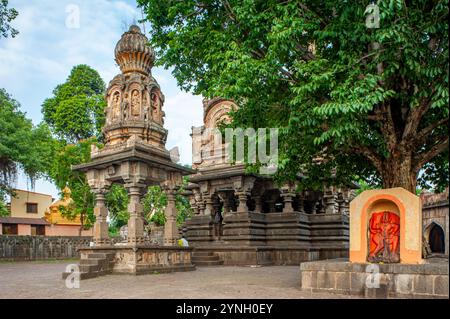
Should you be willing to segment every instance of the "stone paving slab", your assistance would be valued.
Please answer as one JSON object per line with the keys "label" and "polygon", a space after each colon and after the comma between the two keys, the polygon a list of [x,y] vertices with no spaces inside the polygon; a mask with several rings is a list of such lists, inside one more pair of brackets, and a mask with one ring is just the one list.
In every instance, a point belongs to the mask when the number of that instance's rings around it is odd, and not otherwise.
{"label": "stone paving slab", "polygon": [[207,298],[227,299],[240,298],[253,298],[257,299],[272,298],[276,299],[331,298],[352,298],[348,296],[338,296],[331,294],[319,294],[299,291],[299,275],[300,267],[296,266],[242,267],[232,266],[198,267],[196,271],[135,276],[131,275],[112,275],[81,281],[79,289],[69,289],[65,287],[65,282],[61,278],[61,274],[72,261],[55,261],[53,262],[16,262],[0,263],[0,298],[147,298],[151,299],[174,298]]}

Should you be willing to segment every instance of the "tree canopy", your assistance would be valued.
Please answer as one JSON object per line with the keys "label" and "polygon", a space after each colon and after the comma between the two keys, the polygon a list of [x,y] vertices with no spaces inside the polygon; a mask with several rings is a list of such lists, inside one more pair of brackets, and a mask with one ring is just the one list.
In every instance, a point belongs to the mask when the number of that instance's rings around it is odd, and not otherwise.
{"label": "tree canopy", "polygon": [[58,85],[53,92],[53,97],[46,99],[42,106],[42,110],[44,118],[56,136],[70,143],[75,143],[83,139],[87,139],[95,136],[100,139],[101,133],[101,129],[105,120],[104,110],[106,106],[104,98],[105,84],[97,71],[86,65],[77,65],[72,69],[70,74],[65,83]]}
{"label": "tree canopy", "polygon": [[10,189],[19,169],[22,169],[26,175],[30,178],[32,185],[37,178],[45,176],[48,171],[53,154],[55,145],[48,127],[43,123],[39,125],[35,126],[30,119],[26,118],[26,114],[20,111],[20,104],[9,95],[4,89],[0,89],[0,189],[4,192]]}
{"label": "tree canopy", "polygon": [[151,23],[150,40],[157,52],[159,64],[172,69],[180,87],[209,98],[217,96],[232,99],[241,107],[233,116],[235,127],[280,127],[278,169],[276,177],[281,180],[292,179],[301,171],[309,178],[303,179],[303,185],[316,188],[326,183],[348,183],[353,180],[363,179],[373,185],[380,185],[386,188],[400,186],[414,192],[418,180],[421,186],[441,188],[448,183],[448,133],[447,129],[449,112],[448,77],[449,63],[448,40],[448,0],[378,1],[379,28],[369,28],[366,24],[368,1],[350,1],[205,0],[175,1],[138,0],[146,15],[145,19]]}
{"label": "tree canopy", "polygon": [[8,0],[0,0],[0,37],[3,37],[7,38],[9,36],[14,37],[19,33],[16,29],[12,27],[10,23],[18,16],[18,11],[13,8],[8,8]]}

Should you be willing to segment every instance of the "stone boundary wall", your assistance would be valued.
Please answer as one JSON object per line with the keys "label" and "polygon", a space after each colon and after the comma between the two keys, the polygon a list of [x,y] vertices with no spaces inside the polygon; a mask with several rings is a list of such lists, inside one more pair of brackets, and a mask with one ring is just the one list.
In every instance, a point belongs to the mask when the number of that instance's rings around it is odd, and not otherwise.
{"label": "stone boundary wall", "polygon": [[35,260],[56,259],[79,258],[80,254],[77,250],[78,247],[84,246],[88,246],[93,237],[65,236],[27,236],[5,235],[0,235],[0,260]]}
{"label": "stone boundary wall", "polygon": [[[300,264],[300,286],[301,290],[315,293],[331,293],[347,295],[354,295],[369,298],[448,298],[449,279],[448,276],[449,271],[448,264],[444,263],[414,264],[379,264],[379,288],[367,287],[367,281],[373,280],[367,276],[373,276],[367,267],[372,264],[350,263],[346,261],[326,260],[328,261],[305,262]],[[371,267],[377,266],[373,264]]]}

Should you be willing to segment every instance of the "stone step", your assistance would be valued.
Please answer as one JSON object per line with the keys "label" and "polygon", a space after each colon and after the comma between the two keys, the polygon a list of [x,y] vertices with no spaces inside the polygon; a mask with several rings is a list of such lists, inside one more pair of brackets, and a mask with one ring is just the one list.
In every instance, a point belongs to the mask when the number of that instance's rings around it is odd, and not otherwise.
{"label": "stone step", "polygon": [[89,253],[88,255],[88,259],[94,258],[94,259],[98,258],[99,259],[112,259],[115,255],[115,253]]}
{"label": "stone step", "polygon": [[220,260],[219,256],[217,255],[213,255],[211,256],[194,256],[190,259],[194,262],[197,261],[211,261]]}
{"label": "stone step", "polygon": [[214,254],[214,252],[206,251],[194,251],[192,254],[193,257],[197,257],[198,255],[198,257],[209,256],[213,256]]}
{"label": "stone step", "polygon": [[80,264],[79,267],[80,272],[82,273],[91,272],[95,272],[100,270],[100,269],[99,265],[93,264]]}
{"label": "stone step", "polygon": [[198,261],[194,262],[193,260],[193,264],[195,264],[197,266],[216,266],[223,265],[223,260],[217,260],[213,261]]}
{"label": "stone step", "polygon": [[79,265],[98,265],[100,262],[105,260],[106,259],[93,258],[90,258],[86,259],[81,259]]}

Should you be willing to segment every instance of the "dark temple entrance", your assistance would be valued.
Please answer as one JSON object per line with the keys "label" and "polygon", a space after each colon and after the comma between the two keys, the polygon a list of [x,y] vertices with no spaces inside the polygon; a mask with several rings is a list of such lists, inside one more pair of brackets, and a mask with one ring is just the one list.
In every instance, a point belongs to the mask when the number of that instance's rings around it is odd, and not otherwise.
{"label": "dark temple entrance", "polygon": [[429,244],[432,252],[435,253],[445,253],[445,241],[443,229],[438,225],[434,224],[430,230],[429,237]]}

